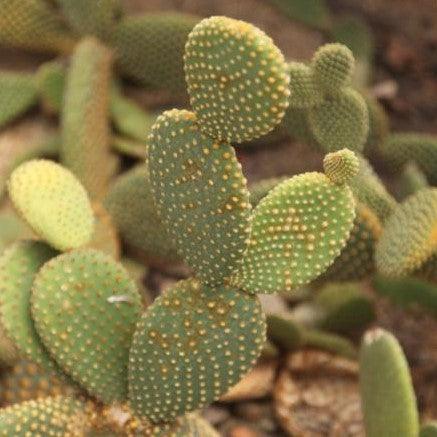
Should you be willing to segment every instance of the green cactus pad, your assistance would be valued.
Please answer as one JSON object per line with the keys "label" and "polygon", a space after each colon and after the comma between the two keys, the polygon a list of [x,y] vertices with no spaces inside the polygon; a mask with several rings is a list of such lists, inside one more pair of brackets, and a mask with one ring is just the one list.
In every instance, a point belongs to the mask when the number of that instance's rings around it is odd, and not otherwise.
{"label": "green cactus pad", "polygon": [[350,185],[353,192],[358,201],[366,205],[375,212],[381,221],[384,222],[391,214],[396,207],[397,203],[393,196],[389,193],[380,179],[365,157],[358,155],[360,163],[360,168],[356,177],[351,180]]}
{"label": "green cactus pad", "polygon": [[1,318],[0,320],[0,367],[8,367],[13,365],[17,362],[19,358],[17,350],[12,341],[8,338],[4,328],[1,324]]}
{"label": "green cactus pad", "polygon": [[117,170],[118,162],[116,156],[111,153],[110,144],[110,130],[109,107],[111,64],[111,54],[107,48],[93,38],[89,37],[81,41],[77,46],[72,56],[71,63],[67,79],[62,116],[62,146],[60,152],[61,163],[70,169],[83,184],[91,196],[99,200],[105,195],[111,178]]}
{"label": "green cactus pad", "polygon": [[421,189],[429,186],[426,176],[415,162],[411,161],[412,162],[407,163],[402,172],[399,178],[399,195],[404,199],[410,195],[415,193]]}
{"label": "green cactus pad", "polygon": [[367,437],[397,437],[401,436],[416,437],[419,432],[419,420],[415,396],[407,361],[397,340],[393,335],[381,329],[376,329],[365,334],[360,353],[360,387],[366,433]]}
{"label": "green cactus pad", "polygon": [[79,34],[84,35],[94,35],[100,38],[104,39],[109,36],[122,12],[121,0],[60,0],[56,0],[62,12],[71,28]]}
{"label": "green cactus pad", "polygon": [[346,88],[331,96],[325,96],[323,103],[314,107],[309,109],[309,121],[313,134],[322,148],[327,152],[348,148],[354,151],[361,151],[367,139],[369,128],[369,117],[366,104],[364,100],[359,93],[352,89]]}
{"label": "green cactus pad", "polygon": [[187,263],[206,284],[221,283],[233,273],[240,261],[245,248],[250,228],[250,216],[251,208],[245,179],[233,148],[229,144],[216,141],[205,135],[199,130],[196,117],[193,113],[183,110],[170,110],[160,116],[153,128],[149,140],[149,165],[151,186],[157,210],[181,255]]}
{"label": "green cactus pad", "polygon": [[105,200],[105,206],[112,217],[121,236],[129,246],[140,251],[150,262],[159,264],[178,261],[179,257],[176,252],[174,245],[157,214],[151,191],[149,173],[146,166],[138,166],[118,177],[112,186]]}
{"label": "green cactus pad", "polygon": [[243,377],[252,367],[261,352],[265,339],[265,323],[260,304],[256,297],[225,287],[211,289],[192,279],[180,282],[156,300],[143,316],[137,327],[130,352],[129,379],[129,400],[135,414],[153,422],[169,421],[187,412],[192,411],[216,400]]}
{"label": "green cactus pad", "polygon": [[30,74],[6,72],[0,71],[0,128],[16,118],[25,112],[36,103],[36,88],[34,80]]}
{"label": "green cactus pad", "polygon": [[350,83],[354,67],[354,57],[352,51],[345,45],[337,43],[332,43],[330,44],[326,44],[319,48],[314,55],[312,62],[312,68],[314,72],[314,79],[327,93],[336,93],[343,87],[344,87]]}
{"label": "green cactus pad", "polygon": [[435,422],[430,422],[426,423],[421,427],[419,437],[437,437],[437,422],[433,421]]}
{"label": "green cactus pad", "polygon": [[356,208],[356,215],[351,233],[346,245],[334,262],[319,279],[320,282],[362,280],[375,272],[375,262],[374,257],[375,247],[382,232],[382,226],[380,220],[372,210],[361,203],[357,203]]}
{"label": "green cactus pad", "polygon": [[47,112],[56,114],[60,112],[62,108],[64,95],[66,76],[65,66],[60,61],[52,61],[42,64],[37,71],[36,79],[39,95],[43,108]]}
{"label": "green cactus pad", "polygon": [[115,29],[111,37],[111,45],[114,47],[120,68],[123,74],[135,80],[143,85],[147,85],[157,88],[166,88],[179,92],[184,91],[186,87],[183,68],[183,54],[188,35],[200,18],[192,15],[176,13],[157,13],[123,19]]}
{"label": "green cactus pad", "polygon": [[54,437],[68,437],[83,436],[87,430],[89,425],[87,420],[85,403],[69,397],[59,396],[37,400],[33,400],[11,406],[0,410],[0,436],[5,437],[53,436]]}
{"label": "green cactus pad", "polygon": [[299,62],[290,62],[288,65],[288,71],[290,78],[290,92],[289,105],[293,108],[308,108],[316,105],[322,103],[323,96],[321,92],[314,81],[312,69],[308,66]]}
{"label": "green cactus pad", "polygon": [[281,122],[289,102],[289,76],[283,55],[266,34],[251,24],[230,18],[217,16],[203,20],[195,26],[188,38],[184,55],[186,77],[191,105],[199,120],[199,127],[206,134],[217,140],[240,143],[258,138],[268,133]]}
{"label": "green cactus pad", "polygon": [[83,249],[58,256],[46,264],[36,276],[32,291],[32,312],[37,330],[49,351],[64,371],[96,397],[106,403],[125,400],[127,393],[127,378],[128,356],[131,339],[141,312],[141,300],[134,283],[129,277],[124,268],[107,255],[91,249]]}
{"label": "green cactus pad", "polygon": [[30,310],[30,299],[32,283],[37,272],[49,259],[56,255],[55,251],[43,243],[35,241],[22,241],[14,244],[3,253],[0,258],[0,312],[1,322],[8,337],[12,340],[22,356],[40,365],[44,370],[51,372],[59,370],[43,346],[35,329]]}
{"label": "green cactus pad", "polygon": [[143,160],[147,155],[147,144],[141,141],[135,140],[122,136],[117,135],[112,137],[111,142],[111,148],[116,152],[120,154],[134,159],[138,159]]}
{"label": "green cactus pad", "polygon": [[369,132],[364,151],[367,156],[376,155],[380,154],[379,150],[381,145],[387,138],[390,130],[390,124],[388,115],[381,103],[374,97],[366,94],[362,97],[365,99],[369,115]]}
{"label": "green cactus pad", "polygon": [[67,52],[72,49],[75,41],[69,33],[65,29],[61,19],[44,0],[0,0],[0,45],[44,52]]}
{"label": "green cactus pad", "polygon": [[333,183],[340,185],[350,182],[359,172],[359,161],[356,155],[351,151],[347,149],[343,149],[336,152],[328,153],[325,157],[323,163],[325,174]]}
{"label": "green cactus pad", "polygon": [[22,220],[12,211],[6,209],[1,211],[0,212],[0,253],[10,244],[14,242],[19,239],[23,239],[32,237],[32,233]]}
{"label": "green cactus pad", "polygon": [[42,370],[39,366],[32,362],[25,360],[20,360],[11,368],[6,371],[2,376],[1,382],[2,388],[2,403],[7,406],[27,401],[34,399],[38,399],[62,395],[74,395],[74,389],[64,383],[53,375]]}
{"label": "green cactus pad", "polygon": [[290,291],[296,287],[308,283],[324,272],[334,261],[345,245],[352,227],[355,214],[355,203],[350,190],[347,186],[334,185],[324,174],[312,172],[296,176],[278,185],[255,207],[249,247],[244,257],[242,266],[236,277],[237,284],[246,291],[254,293],[268,293]]}
{"label": "green cactus pad", "polygon": [[385,223],[384,230],[376,248],[376,261],[379,272],[388,276],[400,276],[408,274],[420,268],[426,261],[430,259],[437,249],[437,188],[426,188],[409,197],[397,207]]}
{"label": "green cactus pad", "polygon": [[12,174],[8,182],[9,195],[16,209],[38,235],[39,235],[55,248],[62,251],[76,248],[88,243],[93,233],[94,221],[92,209],[87,195],[84,189],[71,172],[54,162],[46,160],[33,160],[20,165]]}

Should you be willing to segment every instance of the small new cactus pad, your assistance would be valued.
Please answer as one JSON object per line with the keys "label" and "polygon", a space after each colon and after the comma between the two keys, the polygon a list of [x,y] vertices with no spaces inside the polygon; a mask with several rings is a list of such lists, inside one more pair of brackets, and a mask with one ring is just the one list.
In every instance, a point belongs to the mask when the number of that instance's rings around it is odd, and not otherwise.
{"label": "small new cactus pad", "polygon": [[157,299],[142,317],[138,324],[131,347],[129,371],[129,400],[134,413],[140,417],[154,422],[169,421],[187,412],[195,410],[216,400],[243,377],[253,366],[260,353],[265,340],[265,321],[258,298],[227,287],[209,288],[200,284],[196,279],[178,282],[173,288]]}
{"label": "small new cactus pad", "polygon": [[290,78],[290,92],[289,105],[293,108],[308,108],[313,106],[322,102],[323,97],[314,80],[312,69],[308,66],[299,62],[290,62],[288,65],[288,71]]}
{"label": "small new cactus pad", "polygon": [[264,198],[254,210],[249,247],[243,259],[242,267],[237,274],[237,281],[240,287],[249,292],[268,293],[290,291],[296,287],[308,283],[324,272],[334,261],[345,245],[352,227],[355,214],[355,204],[350,189],[346,186],[333,184],[324,174],[312,172],[296,176],[278,185]]}
{"label": "small new cactus pad", "polygon": [[376,261],[378,270],[383,274],[390,276],[396,276],[405,275],[418,269],[437,251],[437,188],[424,188],[408,198],[396,208],[385,224],[383,232],[376,248]]}
{"label": "small new cactus pad", "polygon": [[336,258],[334,262],[319,279],[321,282],[360,280],[374,273],[376,267],[374,257],[375,248],[382,232],[382,226],[378,217],[370,208],[363,204],[356,202],[356,215],[351,233],[346,245],[342,250],[340,255]]}
{"label": "small new cactus pad", "polygon": [[323,161],[324,170],[326,175],[333,183],[341,185],[348,183],[359,173],[359,161],[356,155],[351,151],[347,149],[343,149],[336,152],[328,153],[325,157]]}
{"label": "small new cactus pad", "polygon": [[365,335],[360,352],[360,387],[366,433],[367,437],[417,437],[419,432],[419,422],[415,396],[407,361],[397,340],[393,335],[381,329],[374,329]]}
{"label": "small new cactus pad", "polygon": [[383,222],[388,218],[396,207],[397,203],[393,196],[388,192],[383,183],[370,164],[367,159],[360,155],[358,156],[360,163],[360,168],[358,174],[351,180],[350,185],[353,192],[358,201],[366,205],[375,212],[379,219]]}
{"label": "small new cactus pad", "polygon": [[63,383],[52,374],[46,372],[33,362],[25,360],[20,360],[11,368],[6,371],[2,376],[1,382],[2,388],[2,400],[7,406],[31,400],[62,395],[74,395],[73,388]]}
{"label": "small new cactus pad", "polygon": [[288,104],[290,92],[287,65],[281,52],[264,32],[249,23],[225,17],[217,16],[203,20],[195,26],[188,38],[184,57],[186,78],[191,105],[198,118],[200,129],[206,134],[218,140],[238,143],[258,138],[268,133],[281,122]]}
{"label": "small new cactus pad", "polygon": [[246,182],[232,146],[212,139],[200,131],[195,114],[184,110],[172,110],[163,113],[157,120],[149,137],[149,165],[151,186],[157,210],[181,255],[187,263],[206,284],[221,283],[233,273],[240,261],[245,248],[250,228],[250,216],[251,208]]}
{"label": "small new cactus pad", "polygon": [[28,74],[23,73],[1,72],[0,70],[0,128],[25,112],[36,102],[36,88],[34,80],[32,76]]}
{"label": "small new cactus pad", "polygon": [[39,96],[45,111],[56,114],[60,112],[62,108],[64,95],[66,76],[65,66],[60,61],[52,61],[42,64],[38,70],[36,75],[36,79]]}
{"label": "small new cactus pad", "polygon": [[329,93],[337,93],[339,89],[349,84],[351,79],[355,61],[352,51],[343,44],[335,43],[334,43],[324,45],[318,49],[314,55],[312,62],[312,65],[314,73],[314,78],[318,85]]}
{"label": "small new cactus pad", "polygon": [[386,162],[394,171],[399,171],[408,161],[415,161],[428,178],[430,184],[437,184],[437,135],[433,135],[413,132],[405,132],[401,133],[394,133],[388,136],[386,140],[380,147],[380,151]]}
{"label": "small new cactus pad", "polygon": [[127,396],[127,378],[128,356],[131,339],[141,312],[141,300],[135,285],[122,266],[103,253],[88,248],[61,255],[46,263],[35,278],[32,293],[32,312],[37,330],[46,346],[61,367],[67,373],[90,393],[106,403],[125,400]]}
{"label": "small new cactus pad", "polygon": [[369,118],[366,103],[359,93],[350,88],[346,88],[339,91],[334,95],[327,95],[322,103],[309,109],[309,121],[313,134],[322,148],[327,152],[347,148],[356,151],[361,151],[367,139],[369,128]]}
{"label": "small new cactus pad", "polygon": [[178,261],[179,259],[173,242],[170,238],[157,213],[151,191],[148,167],[142,165],[132,169],[118,177],[110,189],[105,201],[105,206],[112,217],[121,236],[129,246],[140,251],[149,260],[158,264]]}
{"label": "small new cactus pad", "polygon": [[35,241],[22,241],[16,243],[2,253],[0,260],[0,311],[1,323],[8,337],[12,340],[22,356],[38,364],[45,370],[51,372],[58,370],[56,365],[50,358],[48,353],[44,348],[35,329],[30,310],[30,299],[32,283],[36,274],[45,262],[56,255],[55,251],[43,243]]}
{"label": "small new cactus pad", "polygon": [[62,20],[51,8],[44,0],[0,0],[0,45],[47,52],[68,52],[74,46],[74,40],[65,29]]}
{"label": "small new cactus pad", "polygon": [[79,34],[84,35],[94,35],[100,38],[104,39],[108,37],[113,29],[117,19],[122,12],[121,0],[56,0],[62,12],[71,28]]}
{"label": "small new cactus pad", "polygon": [[33,160],[24,163],[13,172],[8,183],[9,195],[16,209],[38,235],[39,235],[55,248],[62,251],[80,247],[90,241],[94,228],[94,221],[92,209],[86,191],[72,173],[58,164],[47,160]]}
{"label": "small new cactus pad", "polygon": [[62,146],[60,152],[61,163],[70,169],[80,180],[93,198],[101,199],[106,192],[111,178],[117,167],[117,161],[115,156],[111,154],[110,145],[109,103],[111,62],[111,54],[107,48],[93,38],[89,37],[80,42],[73,53],[66,86],[62,116]]}
{"label": "small new cactus pad", "polygon": [[117,90],[113,90],[111,96],[110,109],[113,122],[118,132],[130,138],[143,142],[145,142],[154,122],[156,121],[156,115],[148,112],[139,106],[133,101],[125,97]]}
{"label": "small new cactus pad", "polygon": [[188,35],[200,18],[192,15],[176,13],[156,13],[135,17],[130,17],[123,20],[117,25],[111,36],[111,44],[114,48],[122,74],[126,75],[144,85],[148,85],[157,88],[166,88],[179,92],[184,91],[186,86],[184,78],[183,63],[183,54]]}
{"label": "small new cactus pad", "polygon": [[69,397],[59,396],[37,400],[33,400],[14,405],[0,410],[0,436],[5,437],[27,437],[31,436],[40,437],[46,436],[61,437],[77,437],[85,435],[89,425],[87,420],[86,411],[86,405],[81,401]]}

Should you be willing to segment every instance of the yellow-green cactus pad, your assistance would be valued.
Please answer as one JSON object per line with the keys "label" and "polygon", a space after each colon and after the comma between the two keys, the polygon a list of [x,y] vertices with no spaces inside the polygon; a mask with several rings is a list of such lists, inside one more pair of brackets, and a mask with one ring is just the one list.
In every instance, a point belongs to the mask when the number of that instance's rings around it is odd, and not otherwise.
{"label": "yellow-green cactus pad", "polygon": [[331,44],[326,44],[319,48],[314,55],[312,62],[312,68],[314,72],[314,78],[318,85],[329,93],[336,93],[343,87],[349,84],[353,73],[355,60],[352,51],[345,45],[337,43],[329,43]]}
{"label": "yellow-green cactus pad", "polygon": [[69,168],[80,180],[93,198],[100,200],[106,193],[111,178],[117,170],[117,157],[111,153],[110,144],[110,130],[109,107],[111,64],[111,54],[108,49],[95,39],[90,37],[81,41],[77,46],[73,54],[67,79],[62,116],[62,146],[60,152],[60,157],[62,164]]}
{"label": "yellow-green cactus pad", "polygon": [[49,113],[54,113],[56,114],[60,112],[62,108],[64,95],[66,75],[65,66],[60,62],[56,61],[53,61],[42,64],[39,68],[36,75],[37,88],[38,90],[40,99],[42,103],[43,109]]}
{"label": "yellow-green cactus pad", "polygon": [[380,146],[380,151],[385,160],[386,164],[395,171],[399,171],[408,161],[415,161],[428,178],[430,184],[437,184],[437,135],[426,134],[414,132],[404,132],[402,133],[396,133],[389,135],[384,143]]}
{"label": "yellow-green cactus pad", "polygon": [[13,172],[8,183],[9,195],[16,209],[27,222],[33,230],[55,248],[62,251],[80,247],[90,241],[94,228],[94,217],[86,191],[72,173],[58,164],[47,160],[33,160],[24,163]]}
{"label": "yellow-green cactus pad", "polygon": [[130,354],[129,377],[129,402],[135,414],[154,423],[171,420],[187,412],[195,410],[216,400],[243,377],[252,367],[260,354],[265,340],[265,321],[258,298],[227,287],[209,288],[200,284],[197,280],[192,279],[180,282],[162,296],[158,298],[142,317],[135,332]]}
{"label": "yellow-green cactus pad", "polygon": [[56,0],[62,12],[71,28],[79,34],[84,35],[94,35],[100,38],[104,39],[109,36],[122,12],[121,0]]}
{"label": "yellow-green cactus pad", "polygon": [[0,45],[38,51],[49,52],[67,52],[72,49],[75,41],[73,37],[67,32],[61,19],[51,7],[44,0],[0,0]]}
{"label": "yellow-green cactus pad", "polygon": [[387,190],[367,159],[360,155],[358,155],[360,166],[358,174],[351,180],[350,185],[353,192],[358,201],[366,205],[375,212],[381,221],[383,222],[390,216],[397,204],[396,200],[394,198]]}
{"label": "yellow-green cactus pad", "polygon": [[350,182],[358,173],[360,164],[357,156],[349,149],[343,149],[336,152],[328,153],[325,157],[323,163],[325,174],[333,183],[341,185]]}
{"label": "yellow-green cactus pad", "polygon": [[354,151],[361,151],[367,139],[369,128],[369,117],[366,104],[364,100],[359,93],[352,89],[346,88],[333,95],[327,95],[321,104],[309,109],[309,122],[314,136],[322,148],[327,152],[348,148]]}
{"label": "yellow-green cactus pad", "polygon": [[75,437],[84,436],[89,426],[86,413],[86,405],[80,401],[70,397],[58,396],[37,400],[33,400],[14,405],[0,410],[0,437],[28,437],[32,436]]}
{"label": "yellow-green cactus pad", "polygon": [[0,74],[0,128],[16,118],[25,112],[36,103],[36,95],[37,97],[35,82],[33,76],[23,73],[2,72]]}
{"label": "yellow-green cactus pad", "polygon": [[217,140],[240,143],[258,138],[268,133],[281,122],[289,102],[289,76],[283,55],[266,34],[251,24],[226,17],[217,16],[203,20],[195,26],[188,38],[184,56],[186,77],[191,105],[198,118],[200,129],[206,134]]}
{"label": "yellow-green cactus pad", "polygon": [[83,386],[91,394],[106,403],[125,400],[127,396],[127,375],[129,348],[134,331],[141,312],[141,299],[135,285],[122,266],[103,253],[89,249],[83,249],[58,256],[46,264],[36,276],[32,291],[32,312],[37,330],[49,351],[66,373]]}
{"label": "yellow-green cactus pad", "polygon": [[184,78],[183,63],[183,54],[188,35],[200,18],[192,15],[168,12],[143,15],[138,17],[130,17],[121,21],[112,34],[111,43],[115,50],[119,66],[123,74],[135,80],[143,85],[147,85],[157,88],[166,88],[176,91],[184,91],[186,86]]}
{"label": "yellow-green cactus pad", "polygon": [[308,66],[299,62],[290,62],[288,65],[288,72],[290,76],[290,92],[289,105],[293,108],[308,108],[322,102],[323,95],[314,80],[312,69]]}
{"label": "yellow-green cactus pad", "polygon": [[366,333],[360,351],[360,388],[366,436],[371,437],[378,437],[419,436],[419,421],[416,398],[407,361],[399,343],[393,335],[381,329],[376,329]]}
{"label": "yellow-green cactus pad", "polygon": [[1,323],[8,337],[12,340],[22,356],[38,364],[45,370],[51,372],[59,370],[52,360],[42,344],[36,331],[31,317],[30,304],[31,288],[36,274],[45,263],[57,253],[53,249],[41,242],[33,241],[22,241],[14,244],[3,253],[0,258],[0,313]]}
{"label": "yellow-green cactus pad", "polygon": [[74,392],[73,388],[67,385],[62,382],[52,374],[46,372],[33,362],[25,360],[19,360],[13,367],[9,369],[3,374],[1,379],[3,404],[7,406],[35,399],[47,398],[47,397],[63,395],[72,395]]}
{"label": "yellow-green cactus pad", "polygon": [[405,200],[402,204],[398,205],[392,214],[385,223],[383,232],[376,248],[376,261],[379,272],[388,276],[399,276],[406,275],[420,268],[426,261],[430,259],[437,249],[437,188],[424,188]]}
{"label": "yellow-green cactus pad", "polygon": [[252,293],[269,293],[290,291],[315,279],[329,267],[340,253],[347,241],[352,228],[355,215],[355,204],[351,191],[347,186],[333,184],[324,174],[312,172],[298,175],[278,185],[262,200],[254,210],[250,240],[248,249],[244,256],[242,267],[237,274],[236,281],[241,288]]}
{"label": "yellow-green cactus pad", "polygon": [[149,164],[151,187],[158,213],[182,257],[203,281],[208,284],[221,283],[232,274],[241,260],[250,229],[250,218],[251,208],[246,182],[232,146],[227,143],[215,141],[200,131],[195,114],[184,110],[172,110],[166,112],[158,118],[149,138]]}
{"label": "yellow-green cactus pad", "polygon": [[369,208],[363,204],[357,202],[356,209],[356,215],[351,233],[346,245],[334,262],[320,278],[320,281],[326,282],[333,281],[341,281],[360,280],[367,277],[374,272],[376,267],[374,258],[375,248],[380,236],[382,232],[382,226],[380,221],[376,214]]}
{"label": "yellow-green cactus pad", "polygon": [[131,247],[140,251],[148,259],[159,264],[178,261],[179,257],[173,244],[157,213],[151,190],[149,172],[146,166],[138,166],[119,176],[112,186],[105,200],[105,206],[112,218],[123,240]]}

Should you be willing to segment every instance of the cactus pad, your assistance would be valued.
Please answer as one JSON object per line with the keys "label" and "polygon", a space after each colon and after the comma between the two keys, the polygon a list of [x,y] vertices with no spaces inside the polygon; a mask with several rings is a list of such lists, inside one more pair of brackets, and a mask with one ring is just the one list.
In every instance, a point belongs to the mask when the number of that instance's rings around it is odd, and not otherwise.
{"label": "cactus pad", "polygon": [[22,73],[0,72],[0,128],[1,128],[8,123],[28,110],[32,105],[36,103],[36,87],[32,76],[27,74]]}
{"label": "cactus pad", "polygon": [[343,149],[336,152],[328,153],[325,157],[323,162],[325,174],[333,183],[341,185],[349,182],[359,173],[359,161],[356,155],[351,151],[347,149]]}
{"label": "cactus pad", "polygon": [[185,85],[183,66],[183,54],[186,41],[189,33],[200,18],[192,15],[176,13],[156,13],[135,17],[130,17],[121,21],[114,30],[111,39],[119,64],[122,73],[144,85],[148,85],[157,88],[166,88],[179,92],[185,90]]}
{"label": "cactus pad", "polygon": [[312,69],[308,66],[299,62],[290,62],[288,65],[288,70],[290,78],[290,96],[289,103],[291,108],[309,108],[321,102],[323,97],[314,80]]}
{"label": "cactus pad", "polygon": [[349,84],[351,79],[355,61],[352,51],[345,45],[337,43],[332,43],[330,44],[326,44],[318,49],[313,57],[312,64],[315,80],[327,93],[336,93],[341,88]]}
{"label": "cactus pad", "polygon": [[105,200],[105,205],[112,217],[121,236],[129,246],[140,251],[150,262],[158,264],[179,261],[174,245],[157,214],[151,191],[149,173],[145,166],[138,166],[118,177],[112,186]]}
{"label": "cactus pad", "polygon": [[[46,346],[61,367],[93,395],[107,403],[114,401],[123,401],[127,395],[127,373],[129,346],[141,309],[140,297],[134,284],[123,267],[103,253],[89,249],[83,249],[58,256],[46,264],[39,272],[34,282],[32,293],[32,312],[37,330]],[[94,363],[103,363],[98,366]]]}
{"label": "cactus pad", "polygon": [[388,276],[399,276],[408,274],[421,267],[437,250],[437,188],[426,188],[409,197],[397,207],[385,223],[384,230],[377,246],[376,255],[376,261],[379,272]]}
{"label": "cactus pad", "polygon": [[309,122],[314,135],[321,147],[327,152],[333,151],[346,148],[356,151],[362,150],[367,139],[369,128],[369,117],[367,107],[365,102],[361,95],[354,90],[346,88],[340,91],[336,94],[331,96],[329,95],[325,96],[323,103],[314,107],[309,109]]}
{"label": "cactus pad", "polygon": [[58,396],[37,400],[32,400],[0,410],[0,437],[7,437],[50,436],[57,437],[70,437],[83,436],[88,427],[86,413],[86,407],[84,403],[69,397]]}
{"label": "cactus pad", "polygon": [[32,283],[36,274],[45,262],[56,255],[55,251],[43,243],[35,241],[22,241],[14,244],[3,253],[0,259],[0,312],[1,322],[7,335],[14,343],[21,355],[38,364],[45,370],[52,372],[58,368],[50,358],[48,353],[44,348],[35,329],[30,310],[30,299]]}
{"label": "cactus pad", "polygon": [[312,172],[296,176],[276,186],[255,208],[249,247],[244,257],[242,266],[237,275],[237,282],[241,288],[249,292],[270,293],[275,292],[290,291],[296,287],[308,283],[324,272],[334,261],[345,245],[352,227],[355,214],[355,205],[350,188],[334,184],[324,175]]}
{"label": "cactus pad", "polygon": [[149,166],[152,191],[157,209],[179,252],[187,263],[206,284],[220,283],[232,274],[240,260],[246,247],[246,242],[250,228],[250,211],[249,194],[243,174],[233,148],[229,144],[216,141],[205,135],[199,130],[196,117],[193,113],[183,110],[166,111],[158,119],[149,138]]}
{"label": "cactus pad", "polygon": [[38,235],[44,238],[50,245],[59,250],[67,250],[79,247],[88,243],[92,235],[94,224],[93,214],[88,197],[84,189],[71,172],[56,163],[46,160],[33,160],[23,164],[14,171],[9,180],[8,186],[10,197],[16,209]]}
{"label": "cactus pad", "polygon": [[56,114],[60,112],[62,108],[64,95],[66,77],[66,73],[63,63],[56,61],[50,61],[52,62],[47,62],[41,65],[38,70],[36,76],[37,87],[44,111]]}
{"label": "cactus pad", "polygon": [[200,129],[209,136],[219,140],[238,143],[258,138],[268,133],[281,121],[288,106],[289,92],[289,76],[283,55],[266,34],[249,23],[225,17],[216,16],[203,20],[195,26],[188,38],[185,50],[185,71],[191,105],[199,120]]}
{"label": "cactus pad", "polygon": [[176,286],[157,299],[143,316],[137,327],[131,349],[129,372],[129,394],[130,404],[137,416],[156,422],[171,420],[185,413],[201,407],[217,399],[236,383],[251,369],[259,355],[265,340],[265,323],[260,304],[256,297],[225,287],[213,289],[203,286],[195,280],[180,281]]}

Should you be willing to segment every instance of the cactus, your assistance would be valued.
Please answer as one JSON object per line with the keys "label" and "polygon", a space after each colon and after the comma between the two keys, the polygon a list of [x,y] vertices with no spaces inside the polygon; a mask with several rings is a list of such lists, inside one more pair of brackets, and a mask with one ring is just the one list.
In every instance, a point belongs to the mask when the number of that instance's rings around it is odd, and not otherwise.
{"label": "cactus", "polygon": [[376,248],[376,261],[379,273],[389,276],[400,276],[409,274],[420,268],[427,261],[431,258],[437,249],[437,188],[425,188],[412,195],[397,207],[386,223],[382,234]]}
{"label": "cactus", "polygon": [[274,188],[280,183],[288,179],[285,175],[284,177],[275,177],[259,181],[250,187],[250,202],[252,207],[256,207],[263,198]]}
{"label": "cactus", "polygon": [[312,107],[321,103],[323,99],[323,94],[318,87],[314,77],[314,71],[308,66],[299,62],[290,62],[288,65],[288,71],[290,78],[290,107],[298,109],[303,109]]}
{"label": "cactus", "polygon": [[94,228],[94,219],[87,193],[75,177],[67,170],[54,162],[46,160],[32,160],[23,164],[12,173],[8,183],[9,194],[12,201],[19,214],[23,217],[33,230],[55,248],[62,251],[80,247],[90,241]]}
{"label": "cactus", "polygon": [[[129,367],[129,393],[130,405],[139,417],[156,422],[172,420],[188,411],[192,411],[216,400],[223,394],[251,369],[261,351],[265,337],[265,323],[258,298],[224,286],[212,289],[194,280],[187,280],[178,283],[155,302],[142,317],[133,339]],[[155,384],[157,376],[160,381],[159,385]]]}
{"label": "cactus", "polygon": [[419,435],[419,426],[417,406],[407,361],[399,344],[393,335],[381,329],[376,329],[366,334],[360,351],[360,385],[366,433],[367,437],[396,437],[400,436],[415,437]]}
{"label": "cactus", "polygon": [[66,77],[64,65],[58,61],[53,61],[42,64],[39,68],[36,74],[36,80],[39,96],[44,110],[49,113],[53,113],[57,114],[61,111],[63,104]]}
{"label": "cactus", "polygon": [[414,161],[413,161],[406,164],[399,179],[399,186],[400,196],[404,199],[420,190],[429,186],[426,176]]}
{"label": "cactus", "polygon": [[36,87],[32,76],[24,73],[16,73],[0,71],[0,128],[1,128],[12,120],[25,112],[36,103]]}
{"label": "cactus", "polygon": [[109,107],[111,55],[107,48],[91,37],[80,42],[76,48],[71,61],[71,66],[68,74],[62,114],[62,145],[60,153],[61,163],[71,170],[84,185],[93,198],[100,199],[104,196],[108,188],[109,182],[117,167],[117,160],[110,150],[109,123]]}
{"label": "cactus", "polygon": [[[59,255],[44,265],[35,278],[32,289],[32,313],[37,331],[49,351],[66,373],[76,380],[94,396],[106,403],[125,400],[127,396],[127,368],[130,340],[141,311],[140,297],[134,284],[124,269],[109,257],[97,251],[86,249]],[[94,367],[93,362],[104,363],[104,366]],[[62,309],[54,312],[53,308]]]}
{"label": "cactus", "polygon": [[161,88],[166,88],[179,92],[185,89],[182,55],[188,35],[194,26],[199,20],[197,16],[173,13],[161,13],[127,18],[121,21],[115,28],[111,35],[110,42],[113,47],[122,73],[143,85]]}
{"label": "cactus", "polygon": [[435,421],[431,422],[426,423],[421,427],[419,437],[436,437],[437,435],[437,424]]}
{"label": "cactus", "polygon": [[0,253],[2,253],[4,249],[15,241],[19,239],[23,239],[31,237],[32,233],[26,225],[17,216],[13,211],[6,209],[0,211]]}
{"label": "cactus", "polygon": [[[197,117],[200,130],[207,135],[217,140],[240,143],[258,138],[270,132],[281,121],[288,104],[289,91],[288,86],[289,80],[283,55],[266,34],[250,24],[225,17],[212,17],[199,22],[189,35],[184,54],[185,70],[191,105]],[[207,51],[212,54],[207,65],[203,62]],[[232,64],[229,60],[239,60]]]}
{"label": "cactus", "polygon": [[58,52],[67,53],[71,50],[75,43],[75,39],[64,26],[62,20],[51,7],[42,0],[0,0],[0,45],[20,48],[45,52]]}

